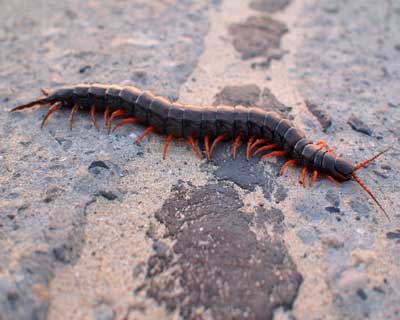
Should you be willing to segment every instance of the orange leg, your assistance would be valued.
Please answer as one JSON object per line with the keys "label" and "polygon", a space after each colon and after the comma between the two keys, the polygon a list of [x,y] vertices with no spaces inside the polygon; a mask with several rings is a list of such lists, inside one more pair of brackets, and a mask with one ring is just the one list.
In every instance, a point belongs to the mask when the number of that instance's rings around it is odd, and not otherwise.
{"label": "orange leg", "polygon": [[281,168],[278,174],[278,175],[282,175],[287,167],[291,166],[295,164],[296,164],[296,160],[292,159],[294,160],[288,160]]}
{"label": "orange leg", "polygon": [[163,153],[163,156],[162,157],[164,161],[166,159],[166,155],[167,153],[168,147],[173,138],[173,136],[174,135],[170,134],[166,137]]}
{"label": "orange leg", "polygon": [[213,142],[211,146],[210,153],[210,158],[216,146],[220,141],[224,140],[224,135],[219,135]]}
{"label": "orange leg", "polygon": [[314,145],[320,146],[321,149],[326,147],[327,145],[328,144],[324,141],[319,141],[313,144],[316,144]]}
{"label": "orange leg", "polygon": [[187,136],[187,140],[190,145],[198,158],[201,160],[202,160],[202,156],[200,151],[198,147],[195,142],[195,141],[192,136],[189,136],[188,138]]}
{"label": "orange leg", "polygon": [[253,135],[248,141],[246,151],[246,160],[249,160],[250,157],[251,147],[255,138]]}
{"label": "orange leg", "polygon": [[139,121],[138,120],[137,118],[130,117],[132,118],[126,118],[120,121],[116,124],[112,130],[113,133],[117,128],[118,128],[126,124],[133,124]]}
{"label": "orange leg", "polygon": [[287,153],[286,151],[274,151],[270,153],[262,156],[261,158],[262,160],[276,156],[276,157],[280,156],[284,156],[288,154]]}
{"label": "orange leg", "polygon": [[302,170],[301,182],[302,182],[304,188],[306,188],[306,180],[307,170],[308,172],[307,166],[304,166]]}
{"label": "orange leg", "polygon": [[72,131],[74,117],[76,113],[79,108],[79,105],[77,104],[75,104],[72,109],[70,115],[69,120],[70,124],[70,128]]}
{"label": "orange leg", "polygon": [[318,173],[319,174],[317,170],[314,170],[313,173],[313,175],[310,182],[310,186],[312,186],[316,181],[318,177]]}
{"label": "orange leg", "polygon": [[94,104],[91,108],[90,112],[90,116],[94,126],[95,126],[96,129],[99,129],[99,127],[96,121],[96,107]]}
{"label": "orange leg", "polygon": [[58,102],[54,104],[49,108],[47,113],[43,119],[41,124],[41,128],[43,128],[45,123],[52,114],[62,108],[62,103],[60,102]]}
{"label": "orange leg", "polygon": [[120,110],[117,110],[112,113],[110,118],[108,122],[108,134],[110,133],[112,125],[113,120],[117,117],[123,116],[125,113],[126,112],[122,109],[118,109]]}
{"label": "orange leg", "polygon": [[336,186],[340,186],[340,183],[332,177],[330,175],[326,175],[326,178],[336,185]]}
{"label": "orange leg", "polygon": [[104,113],[104,126],[106,129],[108,122],[109,114],[111,110],[109,106],[107,106]]}
{"label": "orange leg", "polygon": [[271,144],[264,146],[256,150],[252,155],[252,156],[256,156],[257,154],[261,152],[270,150],[278,147],[278,145],[276,144]]}
{"label": "orange leg", "polygon": [[142,134],[141,136],[136,139],[134,143],[136,144],[138,143],[146,136],[150,133],[155,131],[155,127],[149,126],[151,127],[146,128],[146,129]]}
{"label": "orange leg", "polygon": [[236,156],[237,148],[239,144],[241,139],[241,135],[238,135],[234,141],[232,151],[232,157],[234,161],[236,158]]}
{"label": "orange leg", "polygon": [[204,142],[206,155],[208,160],[212,159],[211,158],[211,156],[209,148],[209,135],[206,135],[204,138]]}
{"label": "orange leg", "polygon": [[250,150],[250,154],[251,152],[255,147],[263,144],[268,142],[268,139],[257,139],[252,145],[251,143]]}

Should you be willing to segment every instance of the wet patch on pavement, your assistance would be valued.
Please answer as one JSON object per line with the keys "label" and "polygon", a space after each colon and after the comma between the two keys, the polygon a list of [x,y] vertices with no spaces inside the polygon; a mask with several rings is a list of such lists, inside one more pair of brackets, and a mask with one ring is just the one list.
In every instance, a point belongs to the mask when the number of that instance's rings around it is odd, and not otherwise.
{"label": "wet patch on pavement", "polygon": [[310,100],[306,100],[305,103],[308,110],[316,117],[319,122],[321,126],[323,131],[326,132],[332,124],[332,121],[328,113],[320,106],[316,103]]}
{"label": "wet patch on pavement", "polygon": [[209,312],[214,319],[271,319],[275,309],[281,306],[289,309],[296,297],[302,279],[291,259],[280,233],[267,231],[267,225],[279,229],[283,222],[283,214],[279,209],[265,210],[262,206],[258,206],[254,213],[245,213],[241,210],[243,203],[234,188],[229,184],[221,182],[209,184],[198,188],[182,182],[174,188],[173,194],[156,214],[157,219],[168,229],[165,237],[174,240],[174,245],[170,247],[161,246],[148,261],[146,285],[143,289],[154,299],[163,304],[172,311],[179,307],[181,316],[185,319],[194,319],[203,318],[203,313]]}
{"label": "wet patch on pavement", "polygon": [[264,62],[255,64],[254,66],[268,67],[272,59],[281,59],[285,52],[280,48],[281,42],[281,38],[288,30],[285,24],[267,16],[250,16],[245,22],[241,23],[232,24],[229,29],[230,34],[233,36],[233,44],[236,50],[241,53],[242,59],[246,60],[251,58],[260,57],[264,58]]}

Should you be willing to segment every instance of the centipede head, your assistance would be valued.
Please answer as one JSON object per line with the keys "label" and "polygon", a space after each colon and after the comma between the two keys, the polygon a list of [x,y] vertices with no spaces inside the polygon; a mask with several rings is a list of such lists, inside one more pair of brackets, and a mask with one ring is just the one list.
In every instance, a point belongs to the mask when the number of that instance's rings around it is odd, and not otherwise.
{"label": "centipede head", "polygon": [[394,146],[391,146],[378,153],[372,157],[357,164],[353,166],[352,171],[352,172],[348,174],[350,175],[351,179],[355,181],[370,197],[377,205],[381,210],[389,221],[391,219],[390,218],[388,214],[383,207],[372,193],[361,180],[355,172],[356,171],[362,168],[363,168],[383,154],[390,150]]}

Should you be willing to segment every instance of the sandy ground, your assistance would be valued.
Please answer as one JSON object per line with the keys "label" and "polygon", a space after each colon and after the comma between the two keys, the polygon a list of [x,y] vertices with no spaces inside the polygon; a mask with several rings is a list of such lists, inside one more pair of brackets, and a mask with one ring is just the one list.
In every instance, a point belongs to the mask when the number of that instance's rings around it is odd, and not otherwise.
{"label": "sandy ground", "polygon": [[[0,125],[0,319],[385,319],[399,319],[400,247],[398,188],[400,119],[400,66],[398,59],[400,52],[400,5],[395,1],[284,0],[222,1],[70,1],[64,4],[46,0],[32,2],[0,0]],[[244,159],[242,145],[237,161],[231,161],[229,144],[220,144],[212,161],[199,161],[184,142],[172,142],[167,160],[160,160],[164,137],[153,135],[137,146],[131,143],[144,129],[124,127],[113,135],[95,130],[84,113],[77,115],[73,130],[68,125],[68,110],[62,110],[51,118],[43,130],[38,127],[46,110],[40,109],[14,114],[8,112],[12,107],[36,97],[41,87],[50,88],[80,82],[96,82],[132,85],[190,104],[242,104],[277,110],[289,118],[312,139],[326,141],[341,155],[354,162],[365,159],[389,145],[394,145],[393,149],[359,174],[390,214],[392,221],[387,221],[359,187],[350,182],[337,187],[322,178],[311,189],[301,187],[299,168],[289,168],[283,177],[276,176],[283,159],[262,162]]]}

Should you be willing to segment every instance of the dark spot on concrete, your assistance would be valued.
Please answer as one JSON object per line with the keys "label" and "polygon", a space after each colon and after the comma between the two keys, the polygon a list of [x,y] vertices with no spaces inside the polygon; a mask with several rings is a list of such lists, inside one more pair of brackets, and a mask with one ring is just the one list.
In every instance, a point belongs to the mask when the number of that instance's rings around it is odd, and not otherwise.
{"label": "dark spot on concrete", "polygon": [[357,293],[357,294],[361,299],[365,301],[365,299],[366,301],[368,297],[367,295],[363,289],[358,289],[356,293]]}
{"label": "dark spot on concrete", "polygon": [[[179,307],[181,316],[185,319],[202,319],[201,310],[210,310],[213,319],[272,319],[273,311],[279,307],[290,308],[296,297],[302,279],[291,259],[280,235],[269,235],[265,227],[255,226],[260,229],[260,235],[256,235],[250,228],[252,216],[239,211],[243,204],[235,190],[230,185],[222,183],[212,184],[197,188],[182,184],[174,187],[174,195],[164,203],[163,207],[156,213],[156,218],[170,231],[166,236],[175,240],[174,249],[153,255],[148,261],[147,284],[147,294],[158,302],[164,304],[168,310],[174,310]],[[257,213],[258,219],[277,226],[283,222],[283,213],[278,209],[263,212],[261,205]]]}
{"label": "dark spot on concrete", "polygon": [[280,47],[282,35],[288,31],[287,26],[283,23],[266,16],[251,16],[243,23],[237,23],[230,26],[229,31],[234,37],[233,42],[234,48],[242,54],[242,59],[248,59],[256,57],[265,57],[265,66],[269,66],[271,59],[279,59],[283,53]]}
{"label": "dark spot on concrete", "polygon": [[392,240],[393,239],[400,239],[400,229],[399,231],[395,231],[387,232],[386,235],[387,238]]}
{"label": "dark spot on concrete", "polygon": [[88,170],[88,171],[95,175],[99,174],[103,168],[109,170],[110,168],[107,164],[102,161],[94,161],[89,165]]}
{"label": "dark spot on concrete", "polygon": [[370,136],[372,136],[373,132],[365,123],[353,114],[348,120],[348,123],[352,128],[354,130]]}
{"label": "dark spot on concrete", "polygon": [[395,50],[400,51],[400,44],[397,44],[394,46]]}
{"label": "dark spot on concrete", "polygon": [[54,248],[53,247],[53,252],[54,258],[58,261],[66,264],[71,262],[74,253],[73,252],[73,246],[69,243],[63,243],[58,246]]}
{"label": "dark spot on concrete", "polygon": [[271,13],[274,13],[282,10],[286,8],[291,2],[291,0],[255,0],[250,3],[250,7],[255,10]]}
{"label": "dark spot on concrete", "polygon": [[340,213],[340,209],[336,207],[328,206],[329,207],[325,207],[325,210],[329,212],[330,213]]}
{"label": "dark spot on concrete", "polygon": [[117,199],[119,198],[118,195],[113,192],[114,191],[99,190],[98,193],[98,195],[103,197],[108,200],[112,201]]}
{"label": "dark spot on concrete", "polygon": [[388,102],[388,106],[392,108],[398,108],[400,104],[396,104],[391,102]]}
{"label": "dark spot on concrete", "polygon": [[255,106],[260,99],[261,89],[257,85],[253,84],[237,86],[227,86],[219,93],[215,97],[213,105],[236,105],[251,106]]}
{"label": "dark spot on concrete", "polygon": [[312,101],[306,99],[305,103],[309,111],[316,117],[325,133],[327,130],[332,124],[331,118],[329,116],[319,105]]}
{"label": "dark spot on concrete", "polygon": [[84,65],[86,66],[82,66],[79,70],[79,73],[83,74],[90,70],[92,67],[89,65]]}

